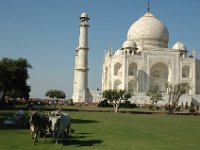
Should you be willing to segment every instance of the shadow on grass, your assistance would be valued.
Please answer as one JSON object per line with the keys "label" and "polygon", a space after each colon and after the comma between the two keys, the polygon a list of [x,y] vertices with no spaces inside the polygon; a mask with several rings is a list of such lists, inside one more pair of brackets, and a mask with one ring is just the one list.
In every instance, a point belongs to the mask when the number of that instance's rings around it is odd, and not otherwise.
{"label": "shadow on grass", "polygon": [[70,136],[68,141],[66,140],[62,141],[64,142],[59,141],[64,145],[67,146],[72,145],[76,147],[87,146],[93,146],[97,144],[101,144],[103,142],[102,140],[94,139],[89,140],[86,138],[91,137],[93,136],[89,136],[93,134],[94,133],[89,133],[85,132],[83,133],[74,133],[74,136]]}
{"label": "shadow on grass", "polygon": [[72,119],[72,124],[75,123],[73,124],[77,124],[90,123],[98,123],[100,121],[91,120],[77,119]]}
{"label": "shadow on grass", "polygon": [[28,123],[27,122],[25,126],[21,126],[19,127],[16,125],[4,125],[3,122],[0,122],[0,130],[17,130],[15,129],[19,130],[24,129],[29,129],[30,127]]}
{"label": "shadow on grass", "polygon": [[102,140],[80,140],[76,139],[78,140],[70,140],[66,142],[63,143],[63,145],[73,145],[77,147],[84,146],[94,146],[95,144],[99,144],[103,142]]}

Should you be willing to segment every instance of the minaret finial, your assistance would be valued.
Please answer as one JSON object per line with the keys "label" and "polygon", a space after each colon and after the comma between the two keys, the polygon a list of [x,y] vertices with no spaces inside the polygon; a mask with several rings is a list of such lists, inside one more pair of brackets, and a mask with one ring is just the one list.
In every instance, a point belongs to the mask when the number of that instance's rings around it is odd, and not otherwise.
{"label": "minaret finial", "polygon": [[150,2],[148,0],[147,5],[147,12],[150,13]]}

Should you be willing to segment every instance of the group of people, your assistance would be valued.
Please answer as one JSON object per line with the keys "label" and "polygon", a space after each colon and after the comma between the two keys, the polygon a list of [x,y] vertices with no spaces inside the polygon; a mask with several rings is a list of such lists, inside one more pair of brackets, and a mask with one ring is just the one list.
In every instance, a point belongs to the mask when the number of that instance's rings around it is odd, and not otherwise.
{"label": "group of people", "polygon": [[[14,120],[16,124],[18,127],[23,126],[25,126],[26,122],[25,121],[25,112],[24,111],[20,106],[17,111],[14,115]],[[26,109],[30,111],[33,109],[33,102],[27,102],[26,105]]]}
{"label": "group of people", "polygon": [[15,125],[13,126],[21,127],[25,127],[26,124],[25,119],[25,113],[23,109],[21,108],[19,108],[15,114],[14,113],[13,117],[9,117],[5,120],[4,120],[3,124],[8,126],[12,125],[11,126]]}

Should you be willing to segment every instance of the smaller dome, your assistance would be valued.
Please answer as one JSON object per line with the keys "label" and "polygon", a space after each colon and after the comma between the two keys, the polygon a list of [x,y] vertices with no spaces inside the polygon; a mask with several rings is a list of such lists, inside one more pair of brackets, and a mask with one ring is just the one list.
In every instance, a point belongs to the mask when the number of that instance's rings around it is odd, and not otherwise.
{"label": "smaller dome", "polygon": [[81,15],[81,18],[88,18],[88,14],[85,12],[84,11]]}
{"label": "smaller dome", "polygon": [[135,41],[131,40],[126,40],[123,44],[122,48],[123,47],[124,48],[128,48],[137,49],[137,45],[136,45]]}
{"label": "smaller dome", "polygon": [[117,55],[123,55],[124,53],[125,52],[121,49],[118,49],[115,53],[114,55],[116,56]]}
{"label": "smaller dome", "polygon": [[175,49],[185,51],[187,51],[187,49],[184,43],[180,41],[179,41],[175,43],[172,48]]}
{"label": "smaller dome", "polygon": [[89,18],[87,13],[85,12],[83,12],[80,17],[80,20],[85,21],[87,21],[91,18]]}

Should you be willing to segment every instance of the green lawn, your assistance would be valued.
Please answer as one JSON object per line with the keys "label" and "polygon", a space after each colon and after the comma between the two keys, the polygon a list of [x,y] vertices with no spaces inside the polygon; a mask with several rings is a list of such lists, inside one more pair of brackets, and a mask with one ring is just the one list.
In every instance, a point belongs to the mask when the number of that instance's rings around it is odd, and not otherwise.
{"label": "green lawn", "polygon": [[23,129],[19,129],[8,127],[2,126],[2,121],[5,117],[14,113],[13,111],[1,110],[0,113],[0,119],[1,123],[0,130],[0,150],[25,150],[29,149],[46,150],[44,149],[53,150],[58,150],[62,149],[73,150],[81,150],[85,149],[98,150],[192,150],[200,148],[200,116],[179,116],[157,115],[139,115],[124,113],[115,114],[111,112],[68,112],[74,120],[72,126],[75,130],[75,133],[70,136],[72,136],[69,141],[62,144],[57,144],[51,143],[52,138],[40,138],[38,144],[34,146],[32,143],[31,136],[28,128]]}

